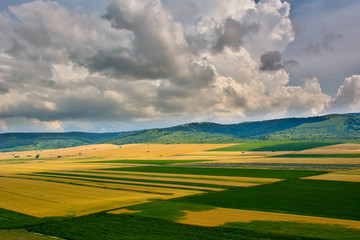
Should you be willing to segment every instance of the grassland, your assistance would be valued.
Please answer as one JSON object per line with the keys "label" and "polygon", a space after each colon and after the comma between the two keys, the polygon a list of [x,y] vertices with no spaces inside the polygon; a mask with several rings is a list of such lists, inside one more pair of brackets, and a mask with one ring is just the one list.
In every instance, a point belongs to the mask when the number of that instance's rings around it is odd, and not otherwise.
{"label": "grassland", "polygon": [[20,228],[25,226],[38,224],[46,222],[44,220],[44,219],[39,218],[20,213],[5,209],[1,208],[0,209],[0,229],[7,229]]}
{"label": "grassland", "polygon": [[84,240],[94,240],[103,239],[105,235],[107,240],[130,239],[159,239],[174,240],[217,239],[230,239],[265,240],[263,239],[293,240],[300,239],[304,240],[317,239],[274,233],[263,233],[252,230],[248,230],[228,228],[211,228],[180,224],[160,219],[143,217],[127,214],[111,214],[101,213],[99,214],[91,215],[65,221],[53,222],[37,226],[30,227],[29,229],[34,231],[41,232],[46,234],[59,236],[64,238]]}
{"label": "grassland", "polygon": [[[358,177],[359,169],[354,169],[360,161],[356,154],[360,154],[360,144],[350,144],[282,142],[271,142],[266,145],[262,141],[238,145],[230,144],[206,144],[202,145],[190,144],[140,144],[117,146],[109,144],[29,152],[0,153],[0,229],[17,229],[21,228],[53,236],[69,239],[252,239],[355,239],[359,236],[360,216],[360,182],[355,181]],[[292,157],[300,154],[317,155],[326,154],[331,155],[338,154],[336,158]],[[0,232],[8,237],[22,234],[19,230]],[[214,151],[209,150],[233,146],[234,150]],[[248,150],[235,149],[248,144]],[[269,163],[273,169],[261,169]],[[279,169],[281,165],[288,165],[289,169]],[[234,168],[229,164],[245,164]],[[334,172],[338,168],[351,170]],[[275,157],[286,153],[288,157]],[[347,183],[338,178],[348,179]],[[299,167],[309,169],[293,169]],[[37,159],[35,153],[40,155]]]}

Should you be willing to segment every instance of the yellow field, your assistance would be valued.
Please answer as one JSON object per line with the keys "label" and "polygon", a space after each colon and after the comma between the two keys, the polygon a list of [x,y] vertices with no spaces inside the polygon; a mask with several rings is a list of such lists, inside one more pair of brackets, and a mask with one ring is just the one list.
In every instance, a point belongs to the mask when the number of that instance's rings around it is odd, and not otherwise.
{"label": "yellow field", "polygon": [[87,156],[91,156],[98,152],[110,151],[115,150],[119,148],[119,146],[110,144],[96,144],[94,145],[89,145],[73,147],[69,148],[55,149],[44,150],[30,151],[8,152],[0,153],[0,159],[10,159],[15,157],[13,156],[19,156],[19,160],[26,159],[34,159],[37,154],[39,154],[39,159],[44,158],[57,158],[58,156],[65,157],[76,156],[80,156],[84,155]]}
{"label": "yellow field", "polygon": [[[126,206],[148,202],[151,199],[168,199],[173,196],[138,192],[107,189],[58,183],[24,179],[0,177],[0,193],[1,199],[0,204],[0,208],[3,208],[33,216],[40,217],[63,216],[78,216]],[[198,192],[193,191],[189,191],[188,194],[193,194]]]}
{"label": "yellow field", "polygon": [[226,147],[236,145],[234,144],[165,144],[131,144],[127,145],[117,146],[117,149],[106,151],[94,153],[90,156],[100,158],[106,158],[110,156],[113,158],[136,158],[147,159],[163,157],[177,155],[181,155],[186,154],[218,148]]}
{"label": "yellow field", "polygon": [[263,221],[279,221],[300,222],[305,223],[328,224],[336,224],[344,226],[344,227],[360,229],[360,221],[345,220],[339,219],[317,217],[303,216],[301,215],[287,214],[266,212],[243,210],[223,208],[216,208],[211,210],[203,211],[185,211],[186,215],[182,220],[178,221],[179,223],[202,226],[213,227],[222,225],[226,223],[233,222],[240,222]]}
{"label": "yellow field", "polygon": [[[89,170],[103,168],[107,165],[99,163],[73,163],[64,161],[60,162],[44,162],[30,161],[32,162],[20,163],[0,163],[0,175],[20,173],[33,173],[54,170],[62,170],[66,171],[79,170]],[[115,168],[125,167],[142,166],[139,164],[123,164],[117,163],[115,164],[111,164],[111,167],[117,167]]]}

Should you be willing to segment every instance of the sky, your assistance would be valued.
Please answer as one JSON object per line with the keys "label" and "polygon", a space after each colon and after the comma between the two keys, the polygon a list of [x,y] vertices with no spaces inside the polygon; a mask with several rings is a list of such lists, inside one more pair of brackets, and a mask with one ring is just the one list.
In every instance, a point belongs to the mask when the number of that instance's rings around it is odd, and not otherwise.
{"label": "sky", "polygon": [[360,20],[360,0],[339,1],[335,0],[207,0],[65,0],[59,1],[1,0],[0,5],[0,132],[55,132],[70,131],[111,132],[151,128],[167,127],[190,122],[204,122],[230,123],[288,117],[303,117],[335,113],[360,112],[360,30],[358,24]]}

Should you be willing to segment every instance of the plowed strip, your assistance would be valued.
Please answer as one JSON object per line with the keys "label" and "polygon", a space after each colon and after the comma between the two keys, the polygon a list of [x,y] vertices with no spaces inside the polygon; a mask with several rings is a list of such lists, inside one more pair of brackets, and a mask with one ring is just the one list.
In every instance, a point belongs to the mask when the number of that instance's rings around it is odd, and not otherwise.
{"label": "plowed strip", "polygon": [[59,175],[55,176],[51,175],[51,177],[55,177],[73,179],[88,179],[96,181],[109,182],[115,182],[129,184],[136,184],[146,186],[155,186],[166,187],[175,188],[190,189],[208,191],[221,191],[226,189],[220,188],[207,187],[193,186],[176,184],[160,183],[143,182],[139,181],[129,181],[123,180],[109,179],[93,178],[95,177],[83,176],[79,177],[75,176],[68,176],[64,175],[64,176]]}
{"label": "plowed strip", "polygon": [[[211,180],[194,179],[178,178],[155,177],[145,176],[134,175],[112,174],[101,174],[93,173],[90,175],[94,176],[105,177],[114,177],[131,179],[148,180],[164,181],[171,182],[195,183],[204,184],[220,185],[227,186],[242,187],[246,187],[258,185],[259,184],[244,182],[231,182],[227,181]],[[78,172],[75,174],[80,175],[89,175],[89,173],[84,173]],[[65,174],[69,174],[69,172],[65,172]]]}

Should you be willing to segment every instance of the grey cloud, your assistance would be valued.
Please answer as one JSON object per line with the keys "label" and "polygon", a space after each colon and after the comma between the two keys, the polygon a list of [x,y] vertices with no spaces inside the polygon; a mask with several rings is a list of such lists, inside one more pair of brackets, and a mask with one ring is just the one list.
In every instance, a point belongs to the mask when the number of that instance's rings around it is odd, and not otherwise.
{"label": "grey cloud", "polygon": [[293,67],[297,66],[300,64],[298,62],[294,60],[290,60],[284,61],[282,60],[281,53],[278,51],[269,51],[262,55],[261,54],[260,62],[261,60],[261,65],[259,69],[263,71],[276,71],[283,68],[284,69],[289,69]]}
{"label": "grey cloud", "polygon": [[118,49],[114,49],[110,50],[101,50],[97,52],[97,54],[88,59],[87,63],[87,67],[93,72],[101,72],[115,78],[124,77],[131,77],[137,79],[145,78],[154,79],[162,78],[171,77],[166,66],[154,64],[149,61],[142,63],[137,57],[124,54],[127,51],[118,51]]}
{"label": "grey cloud", "polygon": [[[125,29],[131,31],[134,36],[134,49],[127,53],[134,59],[132,60],[122,58],[110,58],[109,60],[121,61],[117,66],[123,64],[129,66],[129,70],[125,73],[130,73],[131,69],[135,69],[134,74],[141,69],[146,73],[150,73],[149,78],[169,78],[173,76],[175,79],[185,77],[188,70],[189,62],[188,47],[182,26],[172,21],[171,16],[164,10],[159,2],[147,2],[137,1],[136,6],[123,1],[116,1],[111,1],[106,13],[103,18],[109,20],[114,28],[119,29]],[[113,68],[110,64],[107,68]],[[124,70],[116,68],[117,71]],[[105,57],[105,62],[108,62]]]}
{"label": "grey cloud", "polygon": [[261,54],[260,62],[261,60],[261,65],[260,70],[265,71],[274,71],[278,70],[282,68],[281,53],[278,51],[269,51],[262,55]]}
{"label": "grey cloud", "polygon": [[242,43],[242,39],[245,35],[249,34],[253,34],[257,32],[259,30],[259,26],[255,24],[248,25],[244,25],[240,22],[236,20],[229,18],[227,18],[223,26],[216,29],[217,37],[217,39],[212,49],[216,52],[221,52],[224,48],[226,46],[236,49],[240,47]]}

